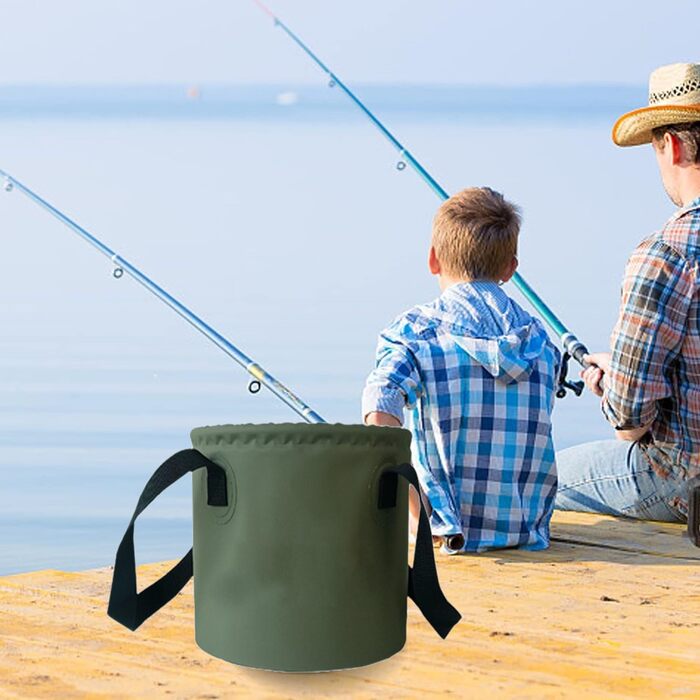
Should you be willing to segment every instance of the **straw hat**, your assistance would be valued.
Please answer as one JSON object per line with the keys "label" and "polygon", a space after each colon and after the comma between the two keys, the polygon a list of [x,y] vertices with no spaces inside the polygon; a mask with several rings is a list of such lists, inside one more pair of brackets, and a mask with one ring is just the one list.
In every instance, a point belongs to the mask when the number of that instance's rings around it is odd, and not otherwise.
{"label": "straw hat", "polygon": [[678,63],[658,68],[651,74],[649,84],[649,106],[634,110],[620,117],[613,128],[612,139],[618,146],[631,146],[650,143],[652,139],[652,130],[656,127],[687,122],[700,121],[700,64]]}

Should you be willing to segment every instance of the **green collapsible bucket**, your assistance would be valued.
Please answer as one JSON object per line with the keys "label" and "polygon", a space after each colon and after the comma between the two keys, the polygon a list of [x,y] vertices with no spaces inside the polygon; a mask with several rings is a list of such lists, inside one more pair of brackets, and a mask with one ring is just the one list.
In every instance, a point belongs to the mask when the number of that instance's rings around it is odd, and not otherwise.
{"label": "green collapsible bucket", "polygon": [[[193,449],[180,451],[160,466],[146,485],[117,553],[108,612],[111,617],[133,630],[177,594],[194,573],[196,644],[212,655],[240,665],[273,670],[304,672],[357,667],[387,658],[404,647],[406,632],[406,597],[410,596],[439,634],[444,638],[460,616],[444,597],[438,583],[427,516],[421,513],[413,567],[407,567],[407,484],[419,485],[410,463],[410,432],[400,429],[349,425],[270,424],[205,427],[191,431]],[[187,472],[193,472],[193,548],[167,575],[137,594],[133,536],[135,519],[162,491]]]}

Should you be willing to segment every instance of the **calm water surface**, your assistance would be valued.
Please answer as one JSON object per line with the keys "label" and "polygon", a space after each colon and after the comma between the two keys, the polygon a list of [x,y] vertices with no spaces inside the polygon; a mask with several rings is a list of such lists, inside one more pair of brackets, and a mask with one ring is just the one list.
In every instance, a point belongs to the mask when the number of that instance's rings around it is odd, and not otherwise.
{"label": "calm water surface", "polygon": [[[61,110],[45,96],[35,105],[1,92],[0,166],[33,188],[134,263],[288,385],[329,421],[357,422],[363,380],[372,366],[376,333],[403,309],[438,295],[425,263],[431,219],[440,201],[414,174],[395,170],[396,156],[367,123],[324,101],[289,108],[250,105],[247,112],[213,105],[201,114],[160,102],[150,108],[105,105]],[[252,397],[239,367],[131,279],[114,280],[109,262],[21,195],[0,193],[0,226],[3,242],[0,327],[0,574],[47,567],[73,569],[109,564],[144,483],[161,460],[187,445],[190,428],[207,424],[296,420],[295,415],[265,391]],[[391,126],[448,190],[484,183],[501,190],[524,208],[520,271],[568,325],[593,348],[604,348],[614,320],[622,268],[632,246],[673,212],[658,183],[652,155],[648,149],[617,150],[609,140],[611,118],[628,104],[600,91],[600,109],[582,110],[565,95],[544,115],[539,107],[501,97],[471,111],[462,94],[443,95],[428,110],[425,93],[402,89],[380,104]],[[137,550],[141,561],[178,556],[190,546],[189,482],[173,488],[139,525]],[[554,420],[558,447],[610,435],[592,396],[559,402]],[[593,87],[587,104],[597,104]]]}

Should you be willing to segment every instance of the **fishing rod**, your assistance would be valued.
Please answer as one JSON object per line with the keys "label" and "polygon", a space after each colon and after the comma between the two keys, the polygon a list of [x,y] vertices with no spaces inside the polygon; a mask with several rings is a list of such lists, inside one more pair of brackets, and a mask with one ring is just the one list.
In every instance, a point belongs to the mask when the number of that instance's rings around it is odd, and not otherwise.
{"label": "fishing rod", "polygon": [[[398,152],[400,159],[395,167],[401,172],[409,164],[437,196],[444,200],[449,198],[448,193],[423,166],[384,125],[344,82],[318,57],[304,41],[298,36],[260,0],[253,0],[258,7],[273,20],[274,26],[281,28],[288,37],[327,75],[329,88],[338,87],[352,101]],[[565,351],[560,372],[558,396],[563,397],[568,389],[580,396],[583,389],[583,382],[569,382],[566,377],[568,370],[568,360],[571,356],[583,367],[591,366],[583,359],[589,350],[562,322],[522,276],[517,271],[511,279],[514,284],[557,335]]]}
{"label": "fishing rod", "polygon": [[224,337],[134,266],[115,252],[78,224],[8,173],[0,169],[0,178],[4,179],[4,190],[11,193],[15,188],[72,230],[110,260],[114,265],[113,275],[117,280],[126,273],[172,309],[240,365],[253,377],[248,386],[250,393],[257,393],[263,384],[305,420],[310,423],[325,423],[324,419],[289,389]]}

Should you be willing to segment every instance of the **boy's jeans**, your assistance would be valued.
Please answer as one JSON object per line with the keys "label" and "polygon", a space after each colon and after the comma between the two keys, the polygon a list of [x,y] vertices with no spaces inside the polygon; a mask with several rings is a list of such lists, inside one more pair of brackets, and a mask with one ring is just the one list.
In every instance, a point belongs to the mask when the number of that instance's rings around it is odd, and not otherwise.
{"label": "boy's jeans", "polygon": [[664,479],[654,472],[635,443],[612,440],[581,444],[558,452],[556,457],[559,483],[555,507],[562,510],[592,512],[650,520],[673,522],[684,522],[686,518],[670,504],[673,498],[681,494],[683,482],[672,478]]}

